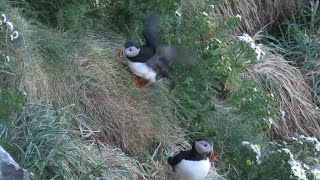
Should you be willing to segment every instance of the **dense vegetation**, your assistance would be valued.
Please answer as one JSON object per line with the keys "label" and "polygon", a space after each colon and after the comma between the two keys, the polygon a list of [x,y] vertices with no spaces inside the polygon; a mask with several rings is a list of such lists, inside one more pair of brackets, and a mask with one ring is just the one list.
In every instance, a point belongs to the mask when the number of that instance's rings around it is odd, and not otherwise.
{"label": "dense vegetation", "polygon": [[[100,177],[111,179],[168,179],[171,175],[166,158],[175,151],[189,148],[188,141],[200,136],[210,136],[214,141],[217,159],[209,176],[214,179],[320,179],[319,163],[320,157],[319,98],[319,23],[320,13],[318,0],[307,3],[288,0],[289,15],[282,12],[279,21],[273,17],[274,23],[261,31],[255,20],[241,14],[247,8],[253,5],[251,1],[241,1],[205,0],[168,1],[155,0],[151,1],[113,0],[104,1],[82,0],[58,1],[36,0],[10,1],[0,0],[1,25],[0,34],[0,143],[21,165],[29,170],[32,179],[96,179]],[[132,76],[114,59],[115,53],[125,40],[131,38],[143,43],[140,31],[144,21],[151,12],[159,15],[161,40],[166,44],[186,47],[194,51],[197,63],[192,66],[171,65],[169,79],[143,89],[135,87],[131,80]],[[246,29],[255,32],[251,37],[239,29]],[[227,15],[231,10],[239,7],[239,14]],[[277,12],[275,7],[268,17]]]}

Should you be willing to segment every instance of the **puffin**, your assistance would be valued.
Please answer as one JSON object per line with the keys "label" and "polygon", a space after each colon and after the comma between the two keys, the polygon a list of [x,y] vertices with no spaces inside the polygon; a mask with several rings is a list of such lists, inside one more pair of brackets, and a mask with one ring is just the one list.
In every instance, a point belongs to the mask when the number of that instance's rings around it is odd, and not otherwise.
{"label": "puffin", "polygon": [[181,63],[192,64],[194,60],[193,56],[190,50],[183,48],[173,47],[175,46],[164,45],[160,43],[160,37],[158,33],[158,29],[159,20],[156,15],[150,15],[147,19],[142,30],[142,35],[145,41],[144,45],[140,45],[134,41],[128,40],[123,44],[122,48],[118,51],[116,55],[116,59],[119,59],[124,56],[126,60],[121,62],[125,65],[129,67],[127,68],[137,77],[133,80],[139,87],[143,87],[161,80],[169,75],[168,70],[168,66],[171,61],[175,60]]}
{"label": "puffin", "polygon": [[211,161],[214,161],[215,157],[213,147],[213,142],[210,138],[204,137],[195,140],[192,145],[192,149],[186,151],[182,151],[178,154],[174,156],[168,158],[168,162],[171,166],[174,173],[177,179],[184,180],[200,180],[204,179],[207,175],[210,169],[211,163]]}

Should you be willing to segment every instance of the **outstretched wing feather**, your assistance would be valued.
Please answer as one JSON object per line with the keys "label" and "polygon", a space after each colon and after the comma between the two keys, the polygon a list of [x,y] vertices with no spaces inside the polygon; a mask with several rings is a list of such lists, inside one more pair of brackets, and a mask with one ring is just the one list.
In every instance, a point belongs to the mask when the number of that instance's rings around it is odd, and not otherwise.
{"label": "outstretched wing feather", "polygon": [[160,39],[158,33],[158,26],[159,20],[157,16],[155,15],[150,15],[144,25],[144,27],[142,31],[142,34],[145,39],[147,47],[148,46],[152,46],[155,50],[160,43]]}

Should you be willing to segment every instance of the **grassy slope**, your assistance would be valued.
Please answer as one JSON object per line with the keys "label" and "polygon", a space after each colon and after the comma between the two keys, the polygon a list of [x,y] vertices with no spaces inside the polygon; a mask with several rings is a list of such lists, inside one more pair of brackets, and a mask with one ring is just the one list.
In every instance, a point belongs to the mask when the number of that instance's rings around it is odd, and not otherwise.
{"label": "grassy slope", "polygon": [[[242,102],[242,97],[249,98],[256,98],[255,103],[263,100],[265,91],[260,91],[259,85],[257,94],[252,93],[255,86],[252,82],[240,81],[249,85],[232,84],[235,76],[241,76],[237,72],[229,77],[230,83],[228,88],[232,91],[231,96],[224,101],[214,99],[210,102],[214,104],[215,109],[207,111],[200,111],[196,104],[176,99],[188,86],[183,86],[183,79],[188,80],[188,76],[185,72],[178,83],[182,85],[170,92],[166,82],[162,82],[147,89],[137,89],[131,81],[131,76],[114,58],[116,50],[122,45],[124,38],[109,27],[111,22],[101,19],[87,19],[80,15],[80,21],[66,21],[62,31],[25,20],[15,9],[7,7],[5,12],[17,26],[22,36],[12,47],[12,56],[16,65],[27,64],[21,73],[25,79],[19,83],[20,89],[27,91],[29,103],[38,103],[40,99],[46,98],[52,105],[43,105],[51,110],[62,108],[70,104],[74,104],[73,112],[79,115],[75,117],[66,117],[63,126],[69,128],[82,131],[81,148],[86,157],[93,156],[97,161],[91,165],[91,169],[98,166],[101,161],[101,153],[105,162],[104,168],[109,169],[104,176],[114,179],[137,178],[144,178],[167,179],[170,170],[165,162],[165,154],[163,150],[178,150],[187,146],[185,131],[178,127],[177,123],[191,130],[192,137],[204,134],[215,138],[218,154],[217,163],[221,169],[228,170],[232,166],[232,177],[242,177],[236,166],[240,154],[239,147],[242,141],[246,140],[265,145],[268,141],[267,131],[261,131],[261,122],[259,112],[250,102]],[[232,53],[228,46],[220,48],[224,56]],[[198,66],[191,75],[198,74],[203,71],[204,66]],[[77,137],[72,136],[74,145],[81,142]],[[177,109],[184,108],[173,112],[178,113],[184,112],[187,118],[180,114],[173,114],[172,109]],[[190,10],[189,17],[199,10]],[[68,7],[70,11],[78,7]],[[86,122],[87,127],[78,122]],[[184,106],[190,103],[192,108]],[[207,94],[214,94],[210,89]],[[179,105],[179,103],[185,103],[183,107]],[[205,73],[200,77],[206,77]],[[125,168],[120,164],[126,164]],[[167,93],[173,95],[168,97]],[[127,155],[120,153],[124,151]],[[246,95],[241,95],[245,91]],[[202,97],[205,101],[207,97]],[[171,100],[175,100],[175,105]],[[91,162],[90,157],[87,162]]]}
{"label": "grassy slope", "polygon": [[[4,3],[2,10],[13,23],[20,33],[18,41],[12,43],[10,55],[12,60],[17,66],[18,71],[23,77],[19,84],[19,88],[27,93],[27,101],[30,106],[37,104],[45,109],[38,111],[40,112],[49,110],[55,113],[54,109],[59,109],[73,103],[72,111],[78,115],[64,118],[63,128],[81,130],[81,136],[86,138],[81,140],[76,137],[70,135],[70,143],[81,152],[86,162],[92,164],[90,167],[84,164],[75,166],[91,169],[102,165],[102,169],[109,169],[102,174],[111,179],[142,178],[148,178],[151,174],[160,178],[166,178],[168,168],[163,167],[162,162],[155,161],[152,155],[160,143],[161,148],[180,149],[175,145],[180,143],[180,147],[186,147],[187,143],[184,136],[184,132],[173,123],[174,118],[169,110],[170,102],[164,94],[167,90],[165,82],[149,89],[137,89],[131,81],[131,75],[114,58],[115,52],[122,45],[124,38],[110,30],[106,24],[96,26],[92,30],[87,29],[80,32],[69,31],[61,32],[26,21],[19,13],[17,9],[11,8]],[[29,166],[33,161],[27,163],[22,157],[16,156],[18,160],[35,174],[39,173],[36,169]],[[133,157],[139,158],[141,162],[126,156],[120,152],[125,152]],[[39,104],[44,98],[49,104]],[[82,125],[78,122],[86,122],[90,128]],[[67,151],[63,145],[58,152]],[[51,156],[52,160],[58,160],[57,156]],[[25,150],[26,146],[21,145],[21,151]],[[68,177],[74,179],[74,174]],[[39,149],[46,148],[39,145]],[[38,122],[34,122],[36,128]],[[51,146],[59,146],[57,143]],[[47,178],[52,175],[46,174]],[[45,158],[46,153],[42,152]],[[36,175],[35,178],[40,178]]]}

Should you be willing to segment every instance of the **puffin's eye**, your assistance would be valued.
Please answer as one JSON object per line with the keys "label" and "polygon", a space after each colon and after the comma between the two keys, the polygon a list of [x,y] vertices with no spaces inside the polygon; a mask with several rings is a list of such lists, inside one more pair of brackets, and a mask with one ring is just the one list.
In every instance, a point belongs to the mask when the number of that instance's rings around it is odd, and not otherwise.
{"label": "puffin's eye", "polygon": [[203,145],[206,147],[207,147],[208,144]]}

